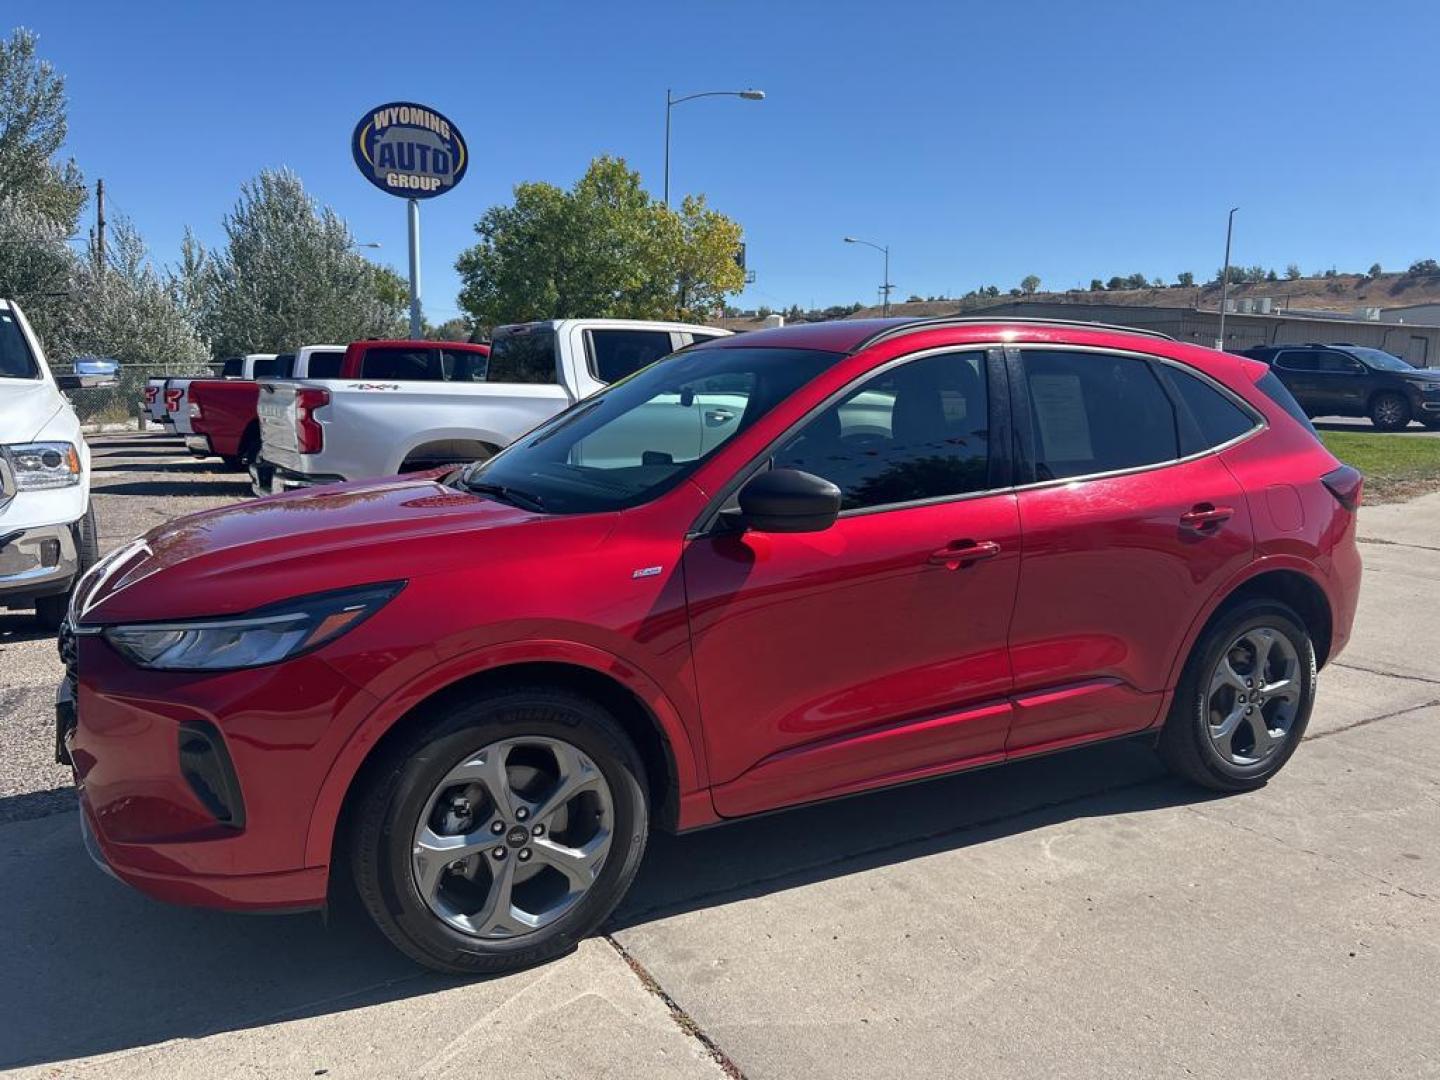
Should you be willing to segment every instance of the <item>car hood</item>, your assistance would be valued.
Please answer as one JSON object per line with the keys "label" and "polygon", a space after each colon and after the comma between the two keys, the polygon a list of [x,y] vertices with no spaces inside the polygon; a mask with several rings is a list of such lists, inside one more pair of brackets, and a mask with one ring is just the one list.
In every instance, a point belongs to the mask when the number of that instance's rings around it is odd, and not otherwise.
{"label": "car hood", "polygon": [[33,441],[63,406],[63,399],[54,385],[46,379],[0,379],[0,443],[20,443]]}
{"label": "car hood", "polygon": [[1435,371],[1423,369],[1417,369],[1412,372],[1405,372],[1401,373],[1401,377],[1411,381],[1429,384],[1440,383],[1440,371]]}
{"label": "car hood", "polygon": [[168,620],[238,613],[301,595],[374,582],[403,580],[525,552],[541,552],[556,546],[575,553],[599,544],[612,528],[615,515],[560,516],[536,514],[425,479],[407,478],[338,485],[246,502],[181,518],[160,527],[102,561],[76,592],[77,619],[86,624]]}

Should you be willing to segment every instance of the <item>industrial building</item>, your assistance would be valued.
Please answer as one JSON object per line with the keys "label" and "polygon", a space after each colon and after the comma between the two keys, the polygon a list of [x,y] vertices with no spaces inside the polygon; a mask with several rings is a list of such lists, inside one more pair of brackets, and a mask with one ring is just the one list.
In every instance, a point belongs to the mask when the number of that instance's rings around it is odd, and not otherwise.
{"label": "industrial building", "polygon": [[[1342,343],[1380,348],[1419,367],[1440,367],[1440,325],[1322,315],[1312,316],[1299,311],[1271,311],[1264,313],[1237,311],[1225,314],[1225,349],[1237,352],[1254,345],[1281,343]],[[967,310],[964,314],[1046,318],[1101,322],[1162,332],[1176,339],[1212,347],[1218,343],[1220,312],[1184,307],[1152,307],[1099,302],[1030,302],[1015,300]]]}

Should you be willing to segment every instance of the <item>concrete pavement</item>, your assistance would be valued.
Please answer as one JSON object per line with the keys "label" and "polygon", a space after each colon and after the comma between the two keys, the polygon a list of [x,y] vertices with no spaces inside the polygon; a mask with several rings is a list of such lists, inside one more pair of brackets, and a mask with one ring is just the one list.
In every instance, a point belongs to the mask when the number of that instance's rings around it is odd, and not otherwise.
{"label": "concrete pavement", "polygon": [[384,1076],[713,1077],[1440,1077],[1440,618],[1440,495],[1361,512],[1367,577],[1353,644],[1325,673],[1307,741],[1277,780],[1258,793],[1216,799],[1166,777],[1143,746],[1122,743],[772,816],[652,845],[636,887],[604,935],[545,969],[469,983],[417,972],[357,919],[229,917],[155,905],[102,876],[84,860],[72,811],[0,825],[0,898],[11,978],[0,980],[0,1064],[26,1076],[380,1077]]}

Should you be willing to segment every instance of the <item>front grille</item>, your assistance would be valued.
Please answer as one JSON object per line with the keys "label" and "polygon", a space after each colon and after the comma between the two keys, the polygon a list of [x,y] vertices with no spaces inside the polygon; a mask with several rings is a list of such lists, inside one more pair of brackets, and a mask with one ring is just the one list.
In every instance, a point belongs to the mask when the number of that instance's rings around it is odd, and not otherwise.
{"label": "front grille", "polygon": [[62,621],[57,638],[57,645],[59,656],[65,671],[64,677],[72,696],[78,694],[77,659],[77,648],[76,637],[68,619]]}

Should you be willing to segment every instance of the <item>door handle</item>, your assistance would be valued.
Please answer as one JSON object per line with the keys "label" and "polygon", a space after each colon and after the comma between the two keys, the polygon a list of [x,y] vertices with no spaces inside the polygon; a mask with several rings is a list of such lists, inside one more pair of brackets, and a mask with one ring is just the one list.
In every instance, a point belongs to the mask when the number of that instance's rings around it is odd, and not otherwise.
{"label": "door handle", "polygon": [[927,562],[937,565],[943,565],[948,571],[964,567],[976,562],[996,557],[1002,552],[1001,546],[993,541],[980,541],[964,540],[955,542],[932,553]]}
{"label": "door handle", "polygon": [[1220,525],[1233,516],[1234,510],[1230,507],[1202,503],[1180,515],[1181,526],[1199,531],[1210,530]]}
{"label": "door handle", "polygon": [[705,410],[705,421],[711,426],[719,426],[733,420],[735,415],[733,411],[721,408]]}

